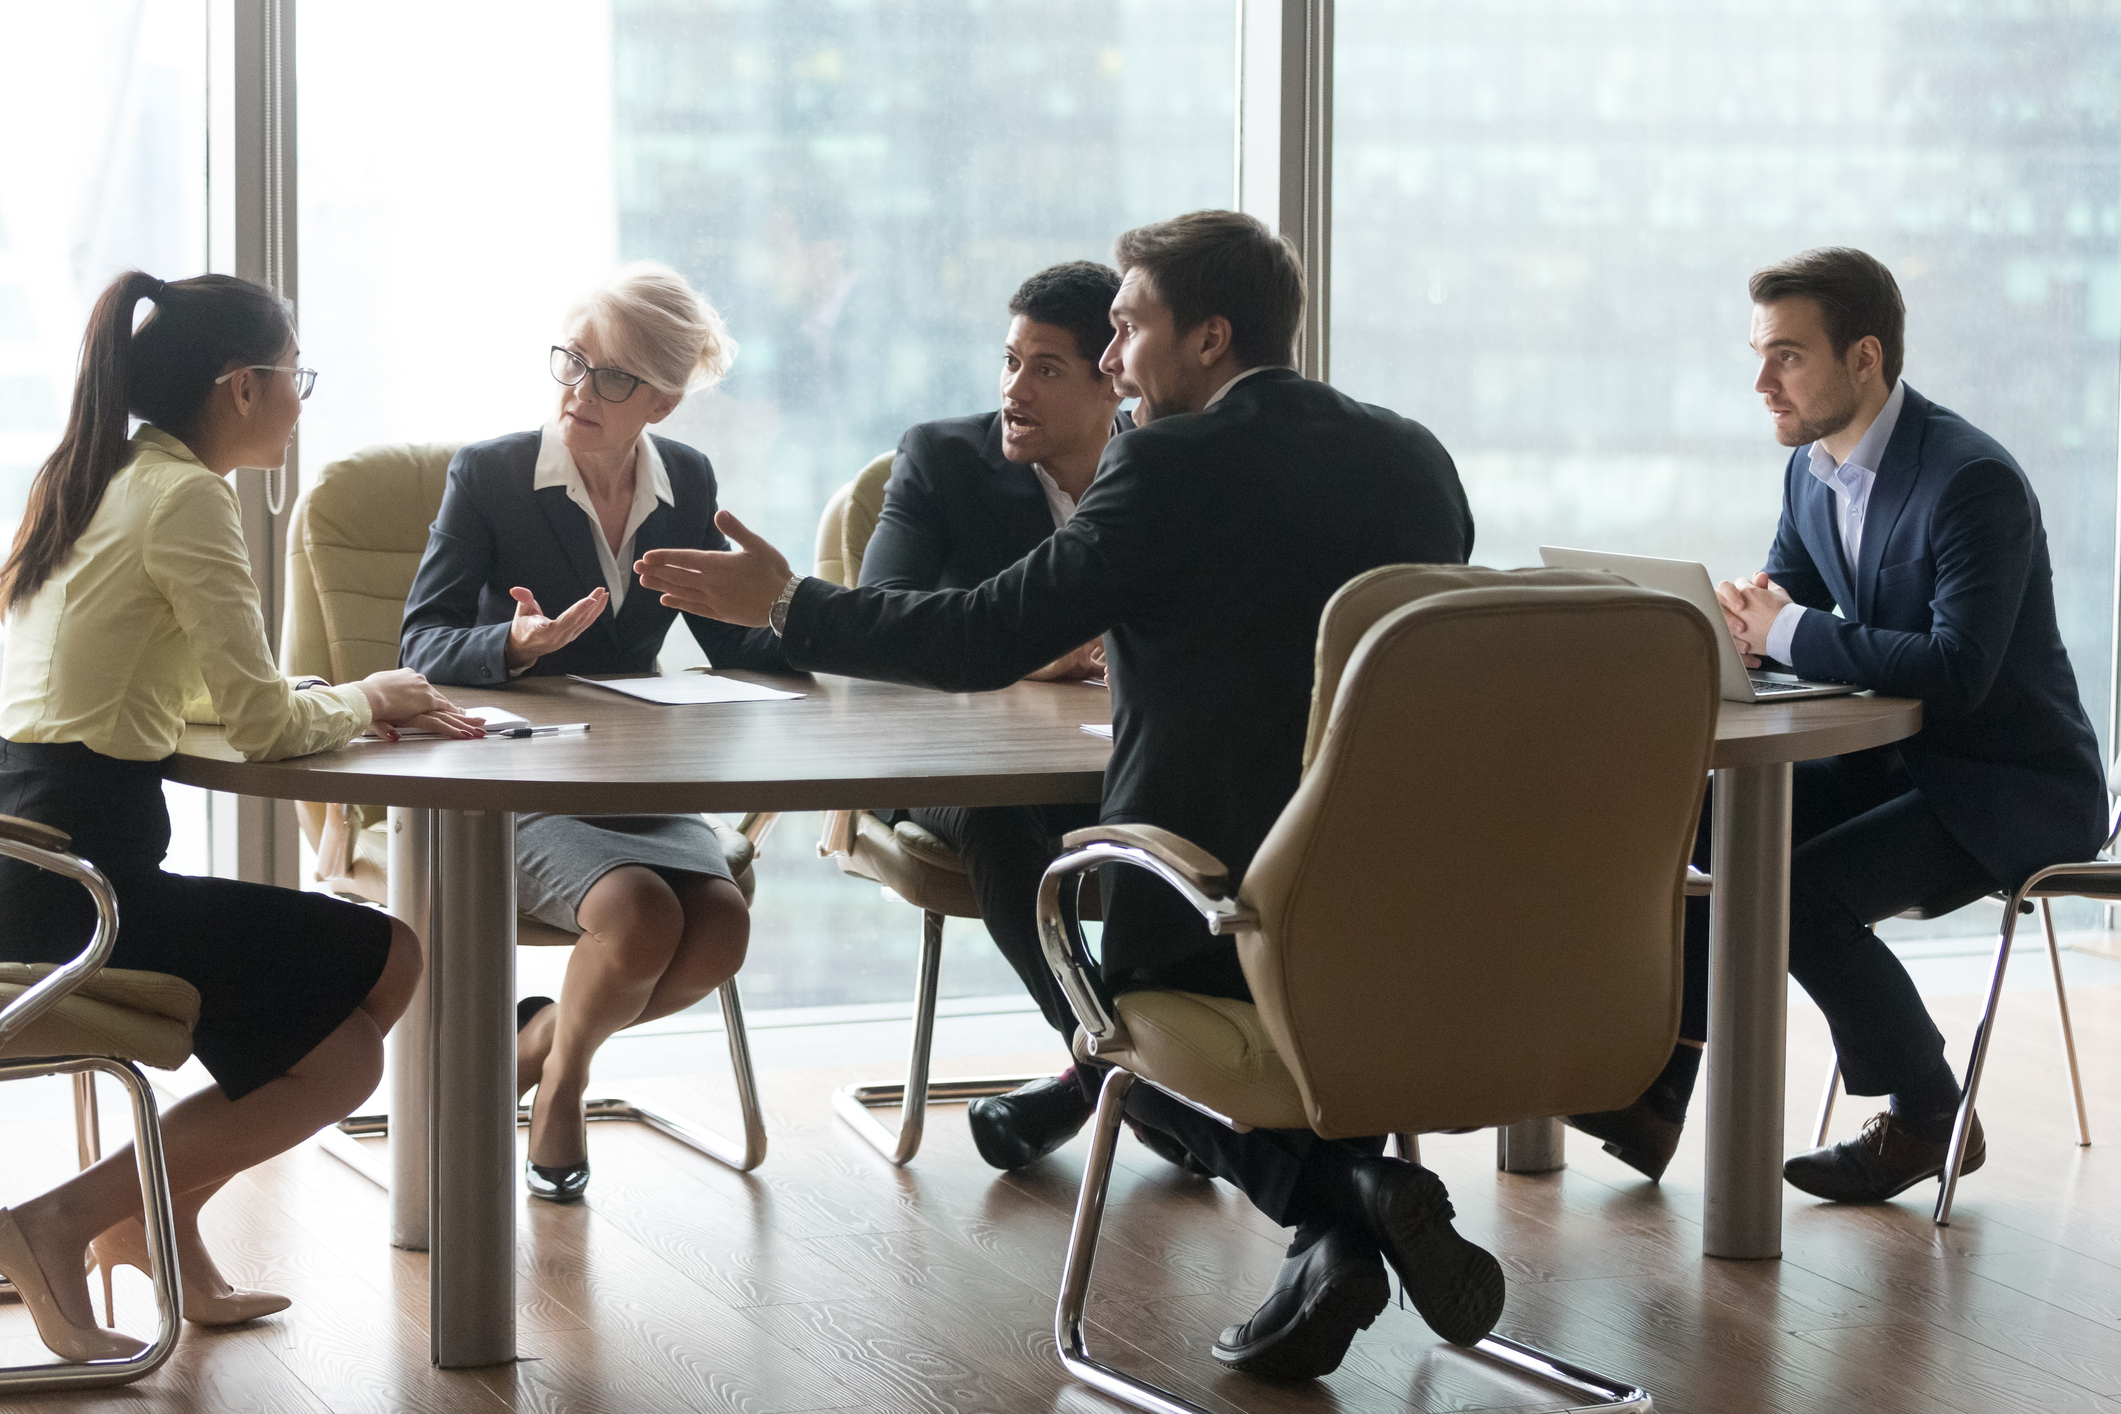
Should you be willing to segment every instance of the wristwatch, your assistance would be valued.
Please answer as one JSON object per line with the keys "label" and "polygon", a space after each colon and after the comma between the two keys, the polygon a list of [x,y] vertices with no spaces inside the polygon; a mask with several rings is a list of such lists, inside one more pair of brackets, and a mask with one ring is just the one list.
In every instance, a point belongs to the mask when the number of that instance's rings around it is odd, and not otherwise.
{"label": "wristwatch", "polygon": [[797,590],[807,577],[798,574],[792,575],[769,612],[769,624],[776,636],[784,634],[787,613]]}

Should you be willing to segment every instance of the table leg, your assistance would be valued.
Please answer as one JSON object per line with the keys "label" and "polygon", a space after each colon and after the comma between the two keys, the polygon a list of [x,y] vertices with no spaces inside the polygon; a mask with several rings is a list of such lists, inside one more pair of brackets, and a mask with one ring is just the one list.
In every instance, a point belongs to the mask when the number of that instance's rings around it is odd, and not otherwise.
{"label": "table leg", "polygon": [[507,812],[444,810],[434,812],[431,888],[435,936],[429,971],[432,1098],[429,1119],[431,1346],[433,1363],[446,1369],[487,1365],[515,1360],[514,1228],[515,1224],[514,969],[515,928],[514,817]]}
{"label": "table leg", "polygon": [[1788,762],[1715,771],[1707,1056],[1709,1090],[1704,1252],[1729,1259],[1780,1257],[1788,944],[1792,768]]}
{"label": "table leg", "polygon": [[[429,986],[425,972],[406,1011],[391,1035],[392,1088],[390,1133],[392,1245],[422,1252],[429,1246],[428,1115],[432,1071],[429,1047]],[[393,806],[389,811],[388,910],[419,934],[431,968],[433,959],[430,891],[433,811]]]}

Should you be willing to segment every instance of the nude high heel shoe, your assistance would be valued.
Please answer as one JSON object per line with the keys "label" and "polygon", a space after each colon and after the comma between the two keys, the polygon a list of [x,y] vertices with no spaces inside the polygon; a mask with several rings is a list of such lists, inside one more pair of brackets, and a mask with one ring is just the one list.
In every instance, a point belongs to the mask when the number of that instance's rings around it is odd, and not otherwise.
{"label": "nude high heel shoe", "polygon": [[[182,1317],[189,1323],[205,1327],[236,1325],[284,1310],[291,1306],[291,1299],[281,1294],[232,1288],[226,1295],[211,1295],[197,1289],[180,1268]],[[115,1266],[132,1266],[144,1274],[153,1275],[143,1233],[139,1246],[106,1232],[91,1244],[91,1251],[102,1270],[106,1324],[114,1323],[112,1276]]]}
{"label": "nude high heel shoe", "polygon": [[131,1358],[147,1348],[145,1343],[124,1334],[76,1326],[59,1310],[41,1267],[9,1209],[0,1209],[0,1272],[8,1276],[34,1320],[41,1341],[64,1360],[77,1363]]}

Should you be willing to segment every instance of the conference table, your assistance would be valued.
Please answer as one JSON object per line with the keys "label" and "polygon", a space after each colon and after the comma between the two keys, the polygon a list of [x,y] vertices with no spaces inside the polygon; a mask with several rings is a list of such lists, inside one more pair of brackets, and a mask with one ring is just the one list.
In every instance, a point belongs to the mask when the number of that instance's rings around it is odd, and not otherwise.
{"label": "conference table", "polygon": [[[1080,727],[1110,720],[1108,694],[1084,683],[1023,683],[995,693],[958,695],[822,675],[787,678],[730,672],[727,676],[804,694],[797,699],[688,706],[652,705],[576,679],[538,678],[454,693],[462,706],[501,706],[538,724],[589,723],[589,731],[518,739],[359,741],[333,752],[280,762],[245,762],[211,725],[188,729],[167,774],[182,784],[250,796],[392,807],[392,907],[429,942],[425,1059],[429,1123],[398,1125],[393,1168],[404,1179],[412,1155],[426,1180],[395,1195],[401,1246],[425,1235],[430,1256],[432,1357],[439,1367],[471,1367],[515,1359],[514,813],[742,812],[1096,801],[1111,744]],[[1718,730],[1711,997],[1707,1253],[1718,1256],[1779,1255],[1790,762],[1899,741],[1920,727],[1919,703],[1848,696],[1767,706],[1725,704]],[[407,1211],[422,1190],[427,1212]]]}

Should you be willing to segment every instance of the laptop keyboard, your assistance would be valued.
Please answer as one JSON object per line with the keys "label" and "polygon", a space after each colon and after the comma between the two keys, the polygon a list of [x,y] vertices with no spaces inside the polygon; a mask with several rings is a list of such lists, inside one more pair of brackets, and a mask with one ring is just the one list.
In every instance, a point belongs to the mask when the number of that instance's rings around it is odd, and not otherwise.
{"label": "laptop keyboard", "polygon": [[1808,682],[1790,682],[1753,677],[1749,680],[1753,691],[1758,698],[1811,690],[1819,685]]}

